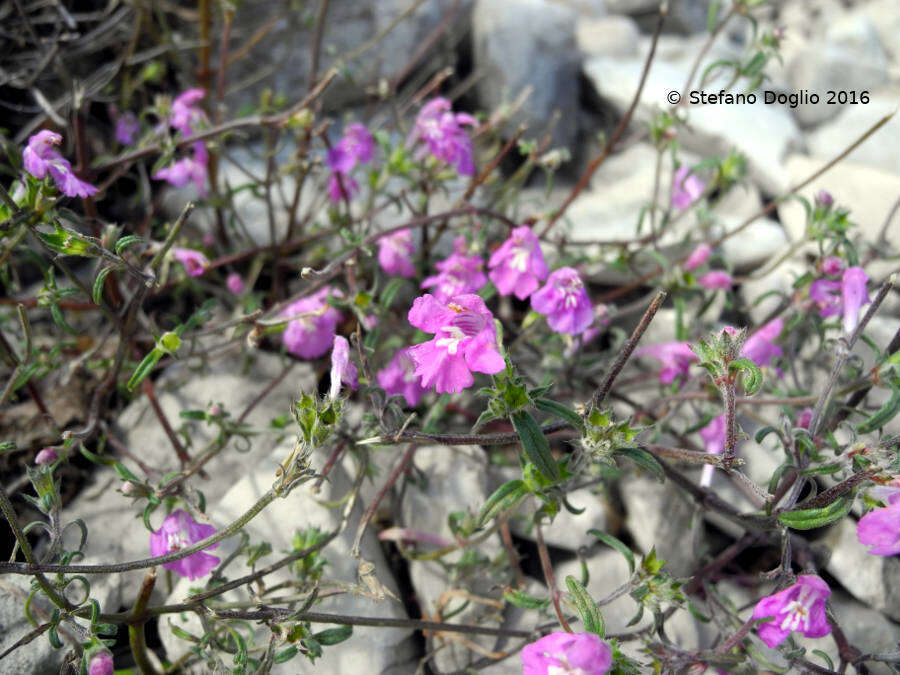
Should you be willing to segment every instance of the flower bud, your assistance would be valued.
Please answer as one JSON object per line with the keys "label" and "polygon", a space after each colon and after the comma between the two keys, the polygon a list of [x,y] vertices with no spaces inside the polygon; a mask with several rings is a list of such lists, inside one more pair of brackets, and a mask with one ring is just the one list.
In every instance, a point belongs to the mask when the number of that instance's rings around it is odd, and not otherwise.
{"label": "flower bud", "polygon": [[39,451],[34,460],[35,465],[44,465],[49,464],[57,460],[58,456],[56,452],[53,448],[47,447]]}

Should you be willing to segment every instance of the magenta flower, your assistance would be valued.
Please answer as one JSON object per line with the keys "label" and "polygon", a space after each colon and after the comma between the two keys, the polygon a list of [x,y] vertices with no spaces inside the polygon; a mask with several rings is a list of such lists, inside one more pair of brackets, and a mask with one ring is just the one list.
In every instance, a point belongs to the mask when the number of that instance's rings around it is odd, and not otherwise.
{"label": "magenta flower", "polygon": [[812,420],[813,410],[808,407],[802,410],[797,416],[795,424],[796,427],[805,429],[809,429],[809,426]]}
{"label": "magenta flower", "polygon": [[198,124],[206,121],[206,116],[203,110],[197,105],[206,95],[205,90],[198,88],[190,88],[175,98],[172,104],[171,111],[168,121],[170,125],[181,133],[186,138],[192,135]]}
{"label": "magenta flower", "polygon": [[432,155],[455,167],[460,175],[474,175],[472,140],[462,126],[466,125],[477,126],[475,118],[465,113],[452,113],[450,100],[440,97],[431,100],[419,112],[408,142],[412,144],[420,140],[424,141]]}
{"label": "magenta flower", "polygon": [[175,248],[172,253],[173,257],[182,264],[189,275],[193,277],[197,277],[203,275],[210,264],[209,261],[203,253],[192,249],[180,248]]}
{"label": "magenta flower", "polygon": [[442,302],[457,295],[473,293],[481,289],[488,280],[483,271],[484,261],[479,255],[467,255],[465,237],[459,236],[454,243],[454,252],[444,260],[435,264],[439,273],[426,278],[420,285],[422,289],[434,287],[434,294],[437,299]]}
{"label": "magenta flower", "polygon": [[341,336],[335,336],[332,348],[329,398],[336,401],[340,392],[340,387],[342,383],[356,390],[358,386],[358,376],[356,366],[350,360],[348,340]]}
{"label": "magenta flower", "polygon": [[730,274],[721,270],[713,270],[697,278],[698,283],[705,288],[710,289],[727,289],[731,288],[734,282]]}
{"label": "magenta flower", "polygon": [[235,295],[240,295],[244,290],[244,283],[241,277],[238,273],[230,273],[226,279],[226,286],[231,293]]}
{"label": "magenta flower", "polygon": [[415,407],[427,390],[421,385],[419,377],[415,375],[416,365],[409,354],[411,347],[404,347],[398,350],[386,368],[379,371],[376,376],[380,385],[389,396],[402,395],[410,407]]}
{"label": "magenta flower", "polygon": [[[213,526],[197,522],[184,510],[178,509],[166,517],[160,529],[150,534],[150,550],[153,557],[165,555],[190,546],[213,535],[216,531]],[[208,574],[220,561],[218,557],[199,551],[179,560],[161,565],[166,569],[176,572],[180,576],[195,580]],[[213,544],[204,550],[211,550],[219,545]]]}
{"label": "magenta flower", "polygon": [[351,200],[360,190],[359,184],[348,174],[335,171],[329,176],[328,187],[328,191],[329,199],[334,203]]}
{"label": "magenta flower", "polygon": [[194,142],[193,147],[193,157],[185,157],[153,173],[152,177],[157,180],[164,180],[175,187],[183,187],[192,181],[200,197],[206,197],[206,187],[208,155],[205,145],[201,142]]}
{"label": "magenta flower", "polygon": [[95,652],[90,661],[88,667],[88,675],[113,675],[114,671],[114,663],[112,655],[109,651],[104,650]]}
{"label": "magenta flower", "polygon": [[859,542],[869,548],[868,553],[872,555],[889,556],[900,554],[900,488],[892,485],[871,489],[870,494],[878,490],[884,493],[888,502],[888,506],[868,512],[857,522],[857,537]]}
{"label": "magenta flower", "polygon": [[837,276],[844,270],[844,262],[840,257],[834,256],[828,256],[821,261],[820,266],[822,273],[828,276]]}
{"label": "magenta flower", "polygon": [[[705,449],[708,454],[722,454],[725,448],[726,432],[726,416],[723,414],[712,419],[709,424],[702,428],[699,433],[705,443]],[[710,464],[704,464],[701,477],[700,486],[709,488],[715,468]]]}
{"label": "magenta flower", "polygon": [[356,161],[364,164],[373,158],[375,142],[373,137],[366,127],[360,123],[352,123],[346,127],[343,138],[338,142],[338,147],[355,159],[354,166]]}
{"label": "magenta flower", "polygon": [[855,266],[844,269],[841,282],[820,279],[813,282],[810,287],[809,296],[819,307],[819,315],[824,318],[843,312],[843,326],[845,333],[849,334],[854,331],[858,323],[860,308],[871,301],[866,287],[869,278],[861,267]]}
{"label": "magenta flower", "polygon": [[773,342],[779,336],[785,324],[782,319],[776,318],[759,329],[746,340],[741,351],[741,356],[748,358],[760,367],[769,366],[773,358],[781,356],[783,350]]}
{"label": "magenta flower", "polygon": [[828,191],[824,190],[820,190],[815,196],[815,204],[818,206],[827,208],[833,205],[833,197]]}
{"label": "magenta flower", "polygon": [[58,146],[63,138],[58,134],[45,129],[30,137],[22,155],[25,170],[35,178],[42,179],[49,173],[59,190],[66,196],[86,198],[96,194],[98,190],[95,186],[79,179],[75,175],[70,163],[58,153],[54,146]]}
{"label": "magenta flower", "polygon": [[289,352],[305,359],[312,359],[324,355],[333,345],[336,327],[342,318],[340,312],[326,303],[330,289],[326,287],[312,295],[301,299],[291,304],[281,313],[281,317],[290,319],[282,335],[282,339]]}
{"label": "magenta flower", "polygon": [[612,648],[594,633],[571,633],[556,631],[524,647],[521,653],[523,668],[522,675],[602,675],[608,671],[612,664]]}
{"label": "magenta flower", "polygon": [[687,167],[680,167],[674,174],[673,179],[671,203],[673,207],[679,210],[684,211],[699,198],[703,194],[706,187],[705,183],[695,175],[691,173]]}
{"label": "magenta flower", "polygon": [[846,269],[842,275],[841,292],[843,307],[843,328],[845,333],[849,335],[855,330],[859,320],[859,311],[862,306],[871,302],[867,290],[868,276],[861,267],[855,266]]}
{"label": "magenta flower", "polygon": [[663,365],[659,375],[660,383],[669,384],[677,378],[686,379],[691,363],[699,359],[691,349],[688,341],[671,341],[648,346],[636,350],[634,355],[639,356],[645,355],[656,359]]}
{"label": "magenta flower", "polygon": [[56,452],[53,448],[47,447],[39,451],[35,457],[34,462],[37,466],[49,464],[57,460],[58,456]]}
{"label": "magenta flower", "polygon": [[703,243],[698,246],[688,257],[683,264],[683,269],[687,271],[692,271],[704,263],[708,259],[712,252],[712,248],[709,244]]}
{"label": "magenta flower", "polygon": [[534,310],[546,316],[548,324],[555,332],[576,335],[580,334],[592,324],[594,319],[593,308],[583,283],[577,271],[570,267],[563,267],[550,274],[546,284],[531,295],[531,305]]}
{"label": "magenta flower", "polygon": [[435,336],[432,340],[410,347],[408,353],[415,365],[415,375],[420,376],[422,387],[427,388],[434,386],[437,393],[457,393],[473,384],[472,371],[493,374],[505,369],[505,362],[498,350],[496,330],[493,315],[480,297],[474,294],[462,294],[454,296],[447,301],[441,301],[429,293],[417,298],[408,314],[409,324]]}
{"label": "magenta flower", "polygon": [[140,125],[137,118],[133,112],[128,111],[123,114],[116,116],[115,136],[117,141],[123,145],[129,145],[133,143],[135,137],[140,131]]}
{"label": "magenta flower", "polygon": [[416,270],[412,258],[415,248],[412,231],[406,228],[384,236],[378,239],[379,250],[378,255],[378,260],[381,267],[387,274],[403,276],[409,278],[416,275]]}
{"label": "magenta flower", "polygon": [[521,226],[512,229],[510,236],[491,256],[488,263],[490,270],[489,277],[502,295],[514,294],[521,300],[529,297],[548,276],[548,269],[543,257],[537,236],[526,226]]}
{"label": "magenta flower", "polygon": [[760,624],[757,629],[759,636],[766,645],[773,648],[782,643],[792,631],[797,631],[809,638],[818,638],[830,634],[831,628],[826,619],[825,601],[831,594],[829,587],[820,577],[813,575],[799,575],[795,584],[776,594],[762,598],[755,606],[752,619],[772,618],[770,621]]}

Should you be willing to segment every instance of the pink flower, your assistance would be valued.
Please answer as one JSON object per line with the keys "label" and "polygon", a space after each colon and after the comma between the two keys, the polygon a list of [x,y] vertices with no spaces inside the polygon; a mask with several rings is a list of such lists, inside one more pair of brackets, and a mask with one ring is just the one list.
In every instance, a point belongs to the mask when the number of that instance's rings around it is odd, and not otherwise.
{"label": "pink flower", "polygon": [[354,162],[366,163],[372,159],[374,152],[375,141],[372,135],[364,125],[360,123],[352,123],[346,127],[343,138],[339,141],[338,146],[349,155],[354,158]]}
{"label": "pink flower", "polygon": [[548,269],[543,257],[538,239],[527,225],[512,229],[510,236],[491,256],[488,263],[490,270],[489,277],[501,294],[508,295],[513,293],[521,300],[529,297],[548,276]]}
{"label": "pink flower", "polygon": [[824,318],[843,312],[843,326],[845,333],[849,334],[854,331],[858,323],[860,308],[871,301],[868,295],[866,286],[868,281],[868,276],[861,267],[855,266],[844,270],[841,282],[820,279],[813,282],[810,287],[809,296],[820,308],[819,315]]}
{"label": "pink flower", "polygon": [[705,183],[695,175],[691,173],[687,167],[681,167],[675,171],[673,178],[672,193],[671,202],[673,207],[681,211],[685,210],[698,199],[703,193],[705,189]]}
{"label": "pink flower", "polygon": [[820,266],[822,273],[828,276],[836,276],[842,272],[844,268],[844,262],[840,257],[834,256],[828,256],[821,261]]}
{"label": "pink flower", "polygon": [[[197,522],[184,510],[178,509],[165,518],[160,529],[150,535],[151,556],[157,557],[186,548],[216,533],[214,526]],[[208,574],[220,561],[218,557],[199,551],[179,560],[163,564],[163,567],[191,580],[195,580]],[[204,550],[211,550],[219,545],[213,544]]]}
{"label": "pink flower", "polygon": [[576,335],[580,334],[592,324],[594,319],[593,308],[583,283],[577,271],[570,267],[563,267],[550,274],[546,284],[531,295],[531,305],[534,310],[546,316],[548,324],[555,332]]}
{"label": "pink flower", "polygon": [[647,355],[659,361],[663,366],[659,375],[660,383],[669,384],[677,378],[686,378],[688,374],[691,363],[699,359],[691,349],[688,341],[673,341],[647,346],[636,350],[634,355],[639,356]]}
{"label": "pink flower", "polygon": [[487,280],[483,271],[484,261],[479,255],[467,255],[465,238],[461,236],[454,241],[454,252],[443,261],[436,263],[439,274],[428,277],[421,283],[420,288],[429,288],[434,287],[434,295],[440,301],[445,301],[454,296],[476,292],[482,288]]}
{"label": "pink flower", "polygon": [[140,132],[140,125],[137,118],[133,112],[128,111],[121,115],[116,117],[115,136],[118,142],[124,145],[129,145],[133,143],[135,135]]}
{"label": "pink flower", "polygon": [[336,400],[339,395],[341,382],[355,390],[358,388],[358,376],[356,366],[350,361],[348,340],[341,336],[335,336],[332,348],[329,398]]}
{"label": "pink flower", "polygon": [[505,362],[498,350],[495,324],[493,316],[481,298],[474,294],[462,294],[454,296],[447,301],[441,301],[429,294],[416,298],[407,318],[411,325],[435,336],[432,340],[411,347],[407,353],[415,364],[415,375],[420,376],[422,387],[429,388],[434,386],[437,393],[457,393],[473,384],[472,371],[493,374],[505,369]]}
{"label": "pink flower", "polygon": [[35,178],[42,179],[49,173],[55,183],[61,192],[67,196],[85,198],[97,194],[98,188],[76,177],[69,162],[58,153],[55,147],[61,143],[62,137],[58,134],[44,129],[29,138],[27,145],[23,152],[23,161],[25,170]]}
{"label": "pink flower", "polygon": [[[889,556],[900,554],[900,488],[892,486],[884,486],[881,490],[887,497],[888,505],[884,508],[876,509],[866,514],[857,522],[857,537],[859,542],[869,548],[868,553],[872,555]],[[873,488],[869,493],[874,493],[877,488]]]}
{"label": "pink flower", "polygon": [[698,246],[688,257],[683,264],[683,269],[687,271],[692,271],[704,263],[709,257],[711,255],[712,249],[709,244],[703,243]]}
{"label": "pink flower", "polygon": [[108,651],[104,650],[95,652],[90,661],[88,667],[88,675],[113,675],[114,671],[114,664],[112,654]]}
{"label": "pink flower", "polygon": [[416,276],[416,270],[412,258],[415,248],[412,231],[407,228],[382,237],[378,241],[379,250],[378,255],[378,260],[381,267],[387,274],[397,275],[409,278]]}
{"label": "pink flower", "polygon": [[797,583],[778,593],[762,598],[755,606],[752,619],[772,618],[770,621],[760,624],[757,629],[759,636],[766,645],[773,648],[782,643],[794,630],[809,638],[820,638],[830,633],[831,627],[827,621],[825,606],[826,600],[831,594],[829,587],[820,577],[813,575],[799,575],[797,579]]}
{"label": "pink flower", "polygon": [[187,90],[174,99],[168,121],[171,126],[182,133],[185,138],[191,136],[196,129],[196,124],[206,121],[206,116],[203,110],[196,104],[206,96],[205,90],[198,88],[192,88]]}
{"label": "pink flower", "polygon": [[172,253],[173,257],[184,266],[185,270],[190,276],[197,277],[203,275],[210,264],[209,261],[203,253],[195,250],[183,248],[175,248]]}
{"label": "pink flower", "polygon": [[828,191],[824,190],[820,190],[815,196],[815,204],[818,206],[827,208],[833,205],[833,197]]}
{"label": "pink flower", "polygon": [[807,407],[802,410],[798,415],[796,419],[795,426],[799,428],[808,429],[812,419],[813,411],[811,408]]}
{"label": "pink flower", "polygon": [[718,270],[713,270],[699,277],[697,281],[700,285],[708,289],[727,289],[731,288],[734,282],[730,274],[724,271]]}
{"label": "pink flower", "polygon": [[360,190],[358,183],[348,174],[338,172],[334,172],[329,176],[328,187],[328,192],[330,200],[335,203],[351,200]]}
{"label": "pink flower", "polygon": [[164,180],[176,187],[183,187],[192,181],[200,197],[206,197],[206,190],[205,185],[208,172],[207,166],[208,154],[205,145],[201,142],[195,142],[193,146],[193,157],[185,157],[176,161],[167,167],[158,170],[151,176],[157,180]]}
{"label": "pink flower", "polygon": [[612,651],[610,646],[593,633],[571,633],[556,631],[524,647],[521,653],[523,668],[522,675],[602,675],[608,671],[612,664]]}
{"label": "pink flower", "polygon": [[324,355],[333,345],[336,327],[342,318],[340,312],[326,303],[330,288],[326,287],[312,295],[301,299],[291,304],[280,315],[291,318],[282,335],[282,339],[289,352],[305,359],[312,359]]}
{"label": "pink flower", "polygon": [[783,350],[773,342],[779,336],[785,324],[782,319],[776,318],[759,329],[746,340],[741,351],[741,355],[751,360],[759,367],[769,366],[773,358],[781,356]]}
{"label": "pink flower", "polygon": [[455,167],[460,174],[473,176],[474,172],[472,141],[461,125],[477,126],[477,120],[470,115],[463,113],[452,113],[450,100],[440,97],[431,100],[421,109],[409,138],[410,145],[420,140],[424,141],[432,155]]}
{"label": "pink flower", "polygon": [[244,290],[244,283],[241,277],[238,273],[230,273],[226,279],[226,286],[231,293],[235,295],[240,295]]}
{"label": "pink flower", "polygon": [[[725,448],[726,432],[726,416],[723,414],[714,418],[704,427],[699,432],[705,443],[706,452],[709,454],[722,454]],[[701,477],[700,485],[704,487],[709,487],[714,471],[714,467],[710,464],[704,464]]]}
{"label": "pink flower", "polygon": [[411,347],[404,347],[399,349],[386,368],[379,371],[376,376],[380,385],[389,396],[402,395],[410,407],[415,407],[427,390],[420,383],[420,378],[415,375],[416,366],[409,354]]}
{"label": "pink flower", "polygon": [[47,447],[39,451],[35,457],[34,462],[37,465],[44,465],[49,464],[57,460],[58,456],[56,452],[53,448]]}
{"label": "pink flower", "polygon": [[861,267],[855,266],[846,269],[842,275],[841,292],[843,307],[843,328],[845,333],[849,335],[855,330],[859,320],[859,311],[862,306],[871,302],[867,290],[868,276]]}

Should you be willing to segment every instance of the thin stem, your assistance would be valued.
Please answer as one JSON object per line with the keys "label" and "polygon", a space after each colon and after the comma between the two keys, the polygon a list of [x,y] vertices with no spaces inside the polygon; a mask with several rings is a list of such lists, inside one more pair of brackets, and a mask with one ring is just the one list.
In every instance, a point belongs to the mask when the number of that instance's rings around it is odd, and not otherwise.
{"label": "thin stem", "polygon": [[549,589],[553,605],[560,625],[566,632],[571,633],[573,632],[563,614],[560,603],[561,593],[558,588],[547,548],[544,541],[541,528],[540,523],[535,523],[535,530],[540,560],[543,573]]}
{"label": "thin stem", "polygon": [[[148,656],[144,629],[146,620],[129,623],[129,644],[136,664],[142,675],[155,675],[156,671]],[[132,610],[132,614],[136,617],[140,617],[144,615],[147,605],[156,582],[156,568],[150,568],[144,579]]]}

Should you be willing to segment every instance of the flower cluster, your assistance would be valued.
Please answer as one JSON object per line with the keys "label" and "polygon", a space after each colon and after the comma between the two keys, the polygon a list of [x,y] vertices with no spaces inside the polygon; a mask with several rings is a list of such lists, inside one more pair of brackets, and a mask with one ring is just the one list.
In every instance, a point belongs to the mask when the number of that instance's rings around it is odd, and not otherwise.
{"label": "flower cluster", "polygon": [[95,186],[81,180],[75,175],[70,163],[54,148],[62,142],[62,135],[46,130],[42,130],[30,137],[22,155],[25,170],[35,178],[42,179],[49,174],[61,192],[66,196],[86,198],[96,194],[98,190]]}
{"label": "flower cluster", "polygon": [[531,295],[531,305],[536,312],[546,315],[548,324],[556,332],[574,335],[583,333],[594,321],[594,311],[583,283],[577,271],[570,267],[562,267],[550,274],[546,284]]}
{"label": "flower cluster", "polygon": [[473,147],[471,139],[462,125],[477,126],[477,120],[467,113],[452,113],[450,101],[439,96],[425,104],[419,113],[409,139],[410,146],[420,140],[424,142],[429,152],[436,158],[456,167],[459,174],[474,175]]}
{"label": "flower cluster", "polygon": [[[216,531],[213,526],[197,522],[184,510],[178,509],[165,518],[161,527],[150,535],[150,545],[151,555],[155,557],[168,554],[190,546],[213,535]],[[162,564],[163,567],[191,580],[195,580],[206,575],[220,562],[219,558],[202,551],[198,551],[179,560]],[[213,544],[205,550],[216,548],[219,544]]]}
{"label": "flower cluster", "polygon": [[444,301],[456,295],[474,293],[481,289],[487,283],[487,278],[483,272],[484,262],[482,258],[476,254],[468,254],[465,237],[459,236],[454,243],[454,252],[443,261],[436,263],[438,274],[427,277],[419,286],[423,289],[433,288],[433,294],[440,301]]}
{"label": "flower cluster", "polygon": [[359,192],[359,186],[349,173],[359,164],[370,161],[374,153],[374,139],[366,127],[359,123],[352,123],[346,129],[344,135],[334,148],[329,151],[327,158],[327,163],[332,172],[329,178],[328,191],[330,200],[336,203],[342,200],[347,201]]}
{"label": "flower cluster", "polygon": [[415,246],[411,229],[403,229],[381,237],[378,241],[379,250],[378,255],[378,260],[381,267],[387,274],[397,275],[409,278],[416,276],[416,270],[411,258],[415,250]]}
{"label": "flower cluster", "polygon": [[[175,187],[183,187],[192,181],[199,195],[205,198],[206,192],[207,166],[209,158],[205,143],[198,141],[192,144],[193,157],[185,157],[176,161],[167,167],[159,168],[153,175],[153,179],[164,180]],[[166,123],[180,133],[185,138],[190,138],[196,131],[198,126],[206,121],[206,115],[197,103],[205,97],[205,90],[195,88],[187,90],[174,99]]]}
{"label": "flower cluster", "polygon": [[210,265],[209,261],[203,253],[192,249],[180,248],[174,248],[171,255],[182,265],[189,276],[196,277],[203,275]]}
{"label": "flower cluster", "polygon": [[427,388],[423,387],[416,373],[416,365],[410,354],[411,347],[405,347],[398,350],[386,368],[378,372],[376,377],[380,385],[389,396],[402,395],[409,407],[415,407],[421,399]]}
{"label": "flower cluster", "polygon": [[537,236],[525,225],[513,229],[509,237],[491,256],[488,262],[489,277],[502,295],[514,294],[521,300],[528,298],[548,276],[548,269],[543,257]]}
{"label": "flower cluster", "polygon": [[869,492],[873,494],[883,493],[887,506],[883,508],[875,509],[867,513],[857,522],[857,537],[859,542],[869,548],[868,553],[872,555],[889,556],[900,554],[900,479],[896,479],[888,486],[874,488]]}
{"label": "flower cluster", "polygon": [[671,201],[672,206],[678,210],[683,211],[687,209],[702,196],[705,190],[706,186],[704,182],[686,167],[680,167],[674,172],[673,179]]}

